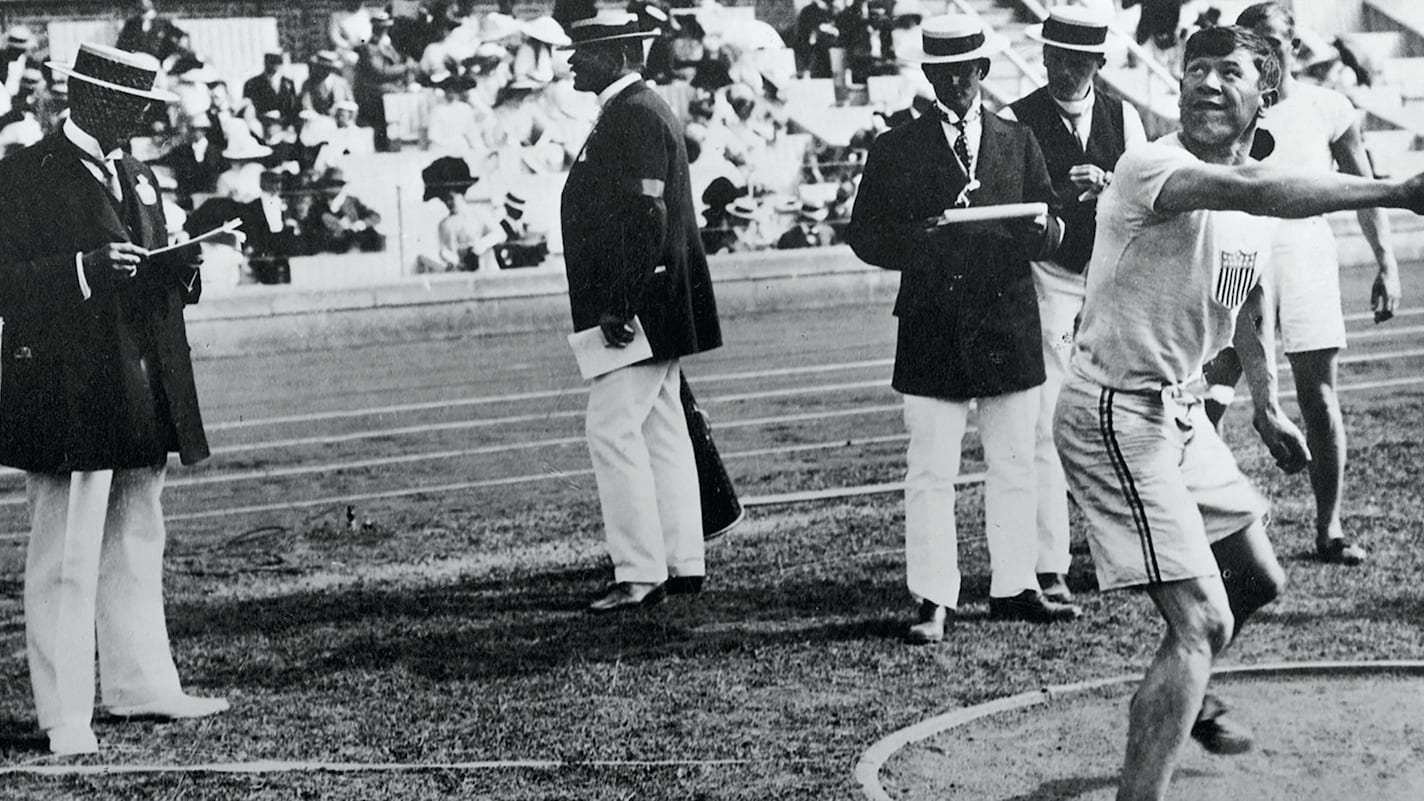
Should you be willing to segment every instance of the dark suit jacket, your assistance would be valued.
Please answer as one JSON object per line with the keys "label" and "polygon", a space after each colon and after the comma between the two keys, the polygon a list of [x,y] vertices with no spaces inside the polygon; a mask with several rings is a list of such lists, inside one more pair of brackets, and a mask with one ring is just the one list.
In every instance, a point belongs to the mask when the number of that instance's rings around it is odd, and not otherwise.
{"label": "dark suit jacket", "polygon": [[150,249],[167,243],[163,212],[153,190],[135,190],[140,183],[156,189],[157,181],[145,165],[126,155],[117,167],[125,190],[123,202],[116,201],[81,163],[78,149],[59,132],[1,161],[0,165],[0,301],[4,327],[0,339],[0,463],[39,473],[157,466],[176,451],[186,464],[209,455],[199,410],[183,319],[184,304],[196,302],[202,287],[189,248],[144,264],[136,278],[95,283],[91,299],[84,301],[76,276],[75,255],[114,241],[131,241]]}
{"label": "dark suit jacket", "polygon": [[[894,312],[900,318],[893,387],[904,394],[955,399],[992,396],[1028,389],[1045,381],[1037,303],[1028,259],[1047,256],[1045,252],[1028,253],[1011,238],[1004,223],[946,226],[928,233],[922,223],[949,208],[968,179],[952,153],[937,115],[927,115],[883,134],[871,145],[846,238],[858,256],[868,263],[901,272],[901,283]],[[1028,127],[985,113],[976,174],[982,185],[971,197],[974,206],[1024,202],[1053,202],[1053,190],[1038,146]]]}
{"label": "dark suit jacket", "polygon": [[1112,171],[1125,149],[1122,102],[1099,91],[1092,110],[1091,125],[1085,149],[1067,129],[1048,89],[1043,87],[1011,104],[1015,117],[1033,131],[1043,153],[1059,202],[1055,212],[1065,223],[1064,242],[1055,255],[1055,262],[1075,273],[1082,273],[1087,267],[1095,239],[1097,199],[1077,201],[1080,192],[1068,177],[1072,166],[1091,163],[1108,172]]}
{"label": "dark suit jacket", "polygon": [[279,79],[278,87],[274,88],[265,74],[258,74],[244,83],[243,96],[248,98],[259,118],[270,111],[276,110],[282,115],[282,119],[288,124],[295,124],[302,107],[295,84],[290,78],[283,77]]}
{"label": "dark suit jacket", "polygon": [[[720,347],[721,333],[712,286],[691,194],[683,132],[666,103],[641,80],[610,100],[570,172],[562,196],[562,222],[572,317],[575,331],[596,327],[604,313],[626,319],[636,313],[645,326],[655,359],[666,360]],[[658,218],[647,224],[650,212]]]}

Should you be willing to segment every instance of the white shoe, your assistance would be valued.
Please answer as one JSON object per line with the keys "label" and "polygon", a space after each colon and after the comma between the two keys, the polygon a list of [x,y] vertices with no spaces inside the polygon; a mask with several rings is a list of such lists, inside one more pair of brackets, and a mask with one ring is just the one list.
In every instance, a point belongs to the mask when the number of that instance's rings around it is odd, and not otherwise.
{"label": "white shoe", "polygon": [[98,741],[91,728],[87,726],[58,726],[47,730],[50,750],[52,754],[60,756],[71,756],[97,753],[99,749]]}
{"label": "white shoe", "polygon": [[224,698],[212,698],[193,696],[182,693],[142,704],[132,705],[110,706],[107,711],[113,716],[127,718],[137,717],[170,719],[199,718],[223,712],[230,708],[229,702]]}

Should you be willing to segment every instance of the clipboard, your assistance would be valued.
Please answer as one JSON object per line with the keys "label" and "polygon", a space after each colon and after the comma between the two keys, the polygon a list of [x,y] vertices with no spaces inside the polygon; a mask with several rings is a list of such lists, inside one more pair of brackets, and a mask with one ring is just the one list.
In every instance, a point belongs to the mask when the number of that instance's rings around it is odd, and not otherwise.
{"label": "clipboard", "polygon": [[991,221],[1035,217],[1048,214],[1048,204],[1041,202],[1030,202],[962,208],[946,209],[935,224],[939,226],[973,222]]}
{"label": "clipboard", "polygon": [[651,346],[640,320],[636,316],[629,322],[634,331],[634,338],[627,346],[620,348],[607,346],[600,327],[596,326],[570,334],[567,338],[576,360],[582,379],[590,380],[620,368],[653,358]]}

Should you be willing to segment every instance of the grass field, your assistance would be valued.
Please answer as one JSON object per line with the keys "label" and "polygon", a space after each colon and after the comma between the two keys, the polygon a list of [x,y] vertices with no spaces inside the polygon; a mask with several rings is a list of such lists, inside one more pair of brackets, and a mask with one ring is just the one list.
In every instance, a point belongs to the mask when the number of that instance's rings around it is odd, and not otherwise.
{"label": "grass field", "polygon": [[[98,776],[0,775],[0,798],[185,799],[389,798],[592,799],[851,799],[859,794],[850,773],[862,749],[885,734],[943,710],[1056,683],[1141,671],[1160,636],[1159,620],[1143,596],[1096,593],[1079,531],[1071,580],[1088,613],[1080,623],[1048,627],[986,620],[987,566],[978,487],[960,495],[964,600],[959,621],[942,645],[914,648],[900,640],[912,605],[903,587],[903,500],[896,494],[755,509],[743,525],[710,550],[708,591],[616,618],[591,618],[581,608],[607,575],[591,481],[585,477],[504,491],[450,496],[438,504],[400,506],[347,523],[339,510],[313,508],[270,528],[229,523],[226,536],[177,536],[171,550],[168,595],[174,649],[190,691],[229,696],[235,708],[213,719],[165,724],[98,722],[103,754],[62,764],[186,765],[281,760],[354,764],[534,761],[546,764],[410,768],[384,772],[156,773]],[[1424,395],[1418,386],[1345,395],[1351,456],[1347,529],[1373,552],[1368,567],[1351,571],[1310,560],[1312,507],[1305,478],[1278,475],[1239,411],[1229,419],[1228,438],[1275,504],[1273,536],[1291,579],[1285,597],[1254,620],[1229,661],[1424,658],[1424,555],[1421,551]],[[739,484],[756,493],[898,480],[903,470],[903,441],[882,442],[732,461]],[[19,612],[23,546],[0,550],[0,766],[54,764],[34,728]],[[899,420],[837,424],[813,437],[788,425],[734,434],[725,415],[724,450],[895,433]],[[894,402],[886,391],[843,389],[847,404]]]}
{"label": "grass field", "polygon": [[[176,650],[195,690],[228,693],[235,710],[210,721],[170,724],[99,724],[107,762],[155,764],[276,759],[358,762],[457,762],[487,760],[561,760],[567,767],[354,774],[187,775],[81,778],[4,777],[0,792],[6,798],[634,798],[851,798],[850,768],[869,741],[931,713],[1039,686],[1140,670],[1157,639],[1157,619],[1140,596],[1083,594],[1089,618],[1077,625],[1048,628],[983,620],[975,600],[944,645],[916,649],[899,641],[907,606],[902,587],[900,499],[884,496],[853,504],[829,503],[759,514],[712,551],[710,591],[617,619],[590,618],[576,608],[601,576],[593,509],[531,510],[496,527],[477,517],[432,522],[432,528],[463,531],[480,554],[404,560],[398,551],[420,533],[309,531],[296,546],[321,559],[366,563],[356,576],[324,586],[319,570],[262,571],[261,540],[176,564],[168,585]],[[1307,559],[1309,513],[1304,481],[1275,477],[1239,423],[1230,429],[1250,468],[1276,499],[1275,537],[1292,581],[1286,597],[1263,613],[1230,658],[1235,661],[1424,657],[1419,528],[1424,457],[1417,426],[1424,404],[1418,397],[1386,405],[1351,406],[1353,475],[1377,477],[1370,489],[1358,486],[1347,527],[1373,549],[1368,570],[1322,567]],[[7,765],[38,758],[22,658],[4,660],[0,716]],[[966,545],[966,599],[983,599],[988,575],[982,542]],[[664,766],[596,765],[600,760],[689,763]],[[1071,583],[1085,591],[1092,580],[1079,560]],[[964,493],[962,513],[974,518],[978,492]],[[560,532],[515,543],[513,532]]]}

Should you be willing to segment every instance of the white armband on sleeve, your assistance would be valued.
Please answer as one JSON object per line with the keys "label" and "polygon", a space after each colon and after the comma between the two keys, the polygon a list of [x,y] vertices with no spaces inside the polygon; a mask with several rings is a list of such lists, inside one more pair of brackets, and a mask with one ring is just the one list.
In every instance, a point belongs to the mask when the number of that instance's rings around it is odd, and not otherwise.
{"label": "white armband on sleeve", "polygon": [[75,262],[78,284],[84,301],[89,300],[92,296],[92,290],[87,281],[84,270],[83,259],[83,253],[76,253]]}

